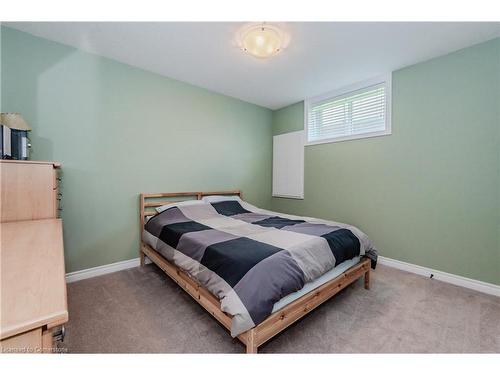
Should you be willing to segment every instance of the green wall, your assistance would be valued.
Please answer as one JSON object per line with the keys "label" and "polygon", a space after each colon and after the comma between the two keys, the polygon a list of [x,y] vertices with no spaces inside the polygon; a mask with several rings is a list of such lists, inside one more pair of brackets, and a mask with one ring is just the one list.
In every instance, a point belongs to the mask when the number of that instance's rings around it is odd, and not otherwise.
{"label": "green wall", "polygon": [[[392,126],[393,134],[389,136],[310,146],[305,148],[305,200],[272,198],[272,210],[319,217],[351,223],[361,228],[372,238],[382,255],[388,257],[500,285],[500,38],[438,58],[393,72]],[[273,112],[273,135],[303,129],[303,102]]]}
{"label": "green wall", "polygon": [[173,191],[241,188],[250,202],[279,211],[321,217],[355,224],[366,232],[385,256],[493,283],[500,283],[500,39],[393,72],[393,134],[389,136],[305,147],[305,200],[271,198],[271,135],[303,129],[303,103],[298,103],[275,112],[8,28],[1,27],[1,110],[21,112],[32,126],[33,159],[56,160],[63,162],[63,213],[67,272],[137,257],[138,246],[138,192]]}
{"label": "green wall", "polygon": [[268,207],[271,193],[271,154],[272,148],[271,125],[272,111],[72,48],[2,26],[1,30],[2,68],[1,95],[3,111],[21,112],[32,127],[33,159],[62,161],[63,167],[63,212],[66,267],[68,272],[138,257],[139,235],[138,194],[142,192],[232,189],[241,188],[247,200],[257,205]]}

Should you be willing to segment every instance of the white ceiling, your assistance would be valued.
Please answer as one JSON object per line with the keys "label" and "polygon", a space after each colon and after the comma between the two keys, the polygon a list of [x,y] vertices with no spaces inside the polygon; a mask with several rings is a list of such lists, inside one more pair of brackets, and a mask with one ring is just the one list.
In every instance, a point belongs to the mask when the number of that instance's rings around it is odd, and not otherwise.
{"label": "white ceiling", "polygon": [[141,68],[272,109],[276,109],[325,92],[441,55],[500,36],[500,23],[323,23],[281,23],[291,37],[289,47],[278,55],[268,60],[257,59],[240,51],[234,41],[235,32],[244,24],[240,23],[206,23],[182,22],[142,23],[137,22],[39,23],[7,23],[6,25],[29,33],[69,45]]}

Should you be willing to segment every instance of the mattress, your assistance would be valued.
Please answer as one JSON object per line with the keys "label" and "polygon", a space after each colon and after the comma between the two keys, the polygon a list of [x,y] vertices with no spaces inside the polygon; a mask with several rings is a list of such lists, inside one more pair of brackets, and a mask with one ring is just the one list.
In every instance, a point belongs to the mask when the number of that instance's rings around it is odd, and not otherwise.
{"label": "mattress", "polygon": [[283,308],[289,304],[329,281],[333,280],[351,267],[359,263],[361,257],[357,257],[345,261],[316,279],[310,282],[305,284],[303,288],[284,297],[274,304],[272,312],[275,312]]}

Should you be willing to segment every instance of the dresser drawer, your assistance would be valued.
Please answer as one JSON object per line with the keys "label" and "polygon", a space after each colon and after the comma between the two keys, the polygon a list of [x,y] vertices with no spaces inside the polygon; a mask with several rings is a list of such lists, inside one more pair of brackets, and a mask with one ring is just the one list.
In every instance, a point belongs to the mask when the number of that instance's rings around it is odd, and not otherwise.
{"label": "dresser drawer", "polygon": [[64,340],[64,333],[65,331],[64,326],[59,326],[54,328],[46,329],[38,328],[0,341],[0,352],[13,354],[18,353],[23,353],[32,354],[43,353],[48,354],[58,352],[56,345]]}
{"label": "dresser drawer", "polygon": [[41,353],[43,345],[42,342],[42,328],[38,328],[21,334],[19,334],[0,341],[0,347],[2,353]]}
{"label": "dresser drawer", "polygon": [[58,210],[57,197],[58,191],[57,186],[57,170],[59,164],[49,162],[19,161],[2,160],[0,163],[1,175],[1,221],[4,222],[53,218],[57,217]]}

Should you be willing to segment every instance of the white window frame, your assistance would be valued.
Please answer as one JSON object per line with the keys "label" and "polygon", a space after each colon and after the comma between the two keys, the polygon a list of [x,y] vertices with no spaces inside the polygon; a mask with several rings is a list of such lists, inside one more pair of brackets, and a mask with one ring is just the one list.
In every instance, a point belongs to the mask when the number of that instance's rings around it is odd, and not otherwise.
{"label": "white window frame", "polygon": [[[365,138],[384,136],[392,134],[391,118],[392,108],[392,73],[387,74],[370,79],[351,85],[314,97],[304,100],[304,125],[306,141],[305,146],[329,143],[333,143]],[[385,130],[347,136],[323,139],[315,141],[309,141],[308,120],[308,113],[310,105],[324,100],[331,99],[340,96],[379,84],[385,84],[386,104],[385,122],[386,124]]]}

